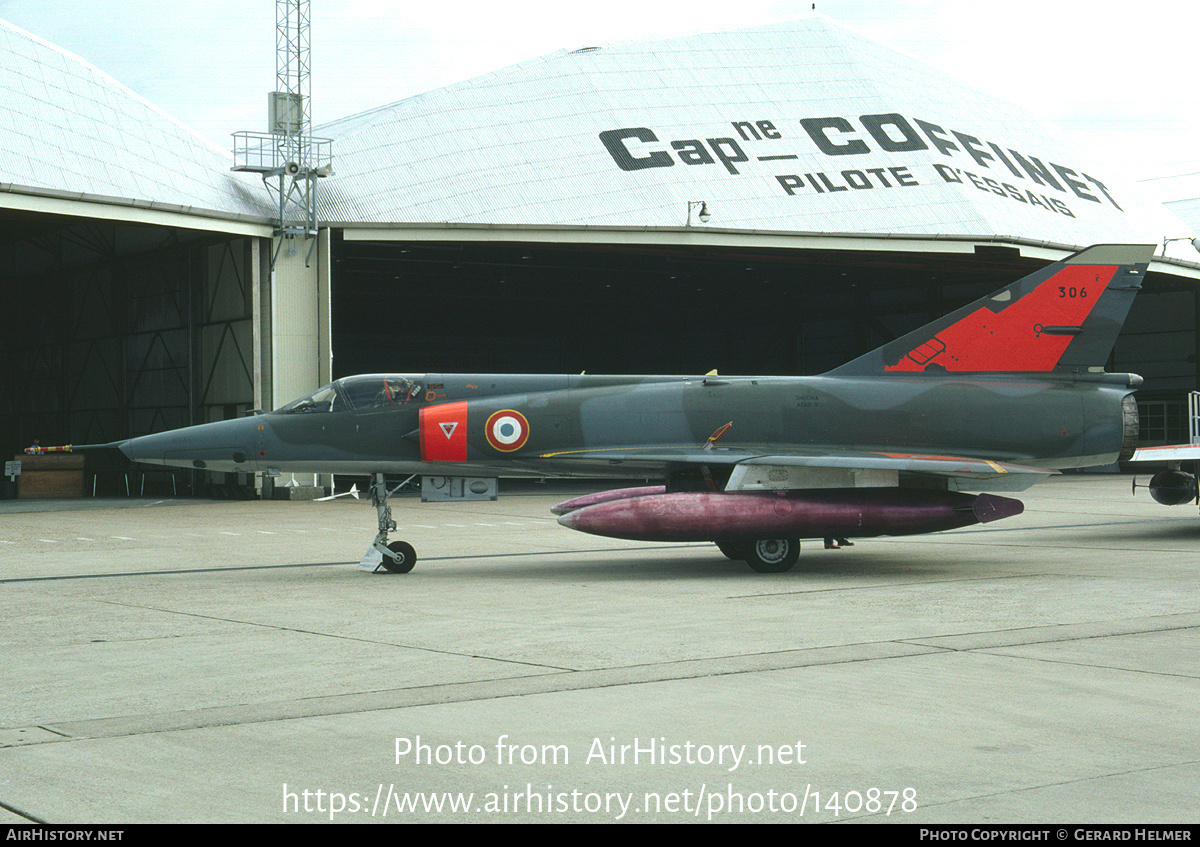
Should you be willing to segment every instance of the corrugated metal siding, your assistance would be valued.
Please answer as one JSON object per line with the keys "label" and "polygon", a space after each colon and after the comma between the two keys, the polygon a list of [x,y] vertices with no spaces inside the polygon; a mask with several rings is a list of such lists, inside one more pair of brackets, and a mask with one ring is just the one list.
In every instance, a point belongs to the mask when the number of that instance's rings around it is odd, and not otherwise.
{"label": "corrugated metal siding", "polygon": [[271,212],[257,177],[242,181],[228,170],[233,158],[81,59],[0,20],[0,185],[102,198],[153,203],[223,215],[261,217]]}
{"label": "corrugated metal siding", "polygon": [[[327,125],[316,132],[334,139],[336,176],[321,185],[321,216],[326,220],[369,223],[471,223],[671,227],[685,224],[689,199],[708,202],[713,227],[783,231],[998,235],[1070,244],[1133,239],[1157,240],[1179,222],[1107,167],[1095,165],[1050,127],[1009,104],[967,87],[920,63],[862,38],[819,15],[790,23],[755,29],[558,53]],[[1061,181],[1058,190],[1012,172],[994,155],[981,166],[962,148],[954,132],[977,138],[986,155],[990,144],[1098,177],[1116,201],[1111,202],[1085,180],[1082,197]],[[886,152],[863,128],[861,115],[895,114],[941,126],[958,150],[940,153],[925,135],[926,150]],[[601,131],[633,127],[650,128],[660,142],[631,145],[640,157],[659,149],[672,155],[673,166],[622,171],[598,138]],[[733,137],[748,158],[746,163],[685,165],[669,146],[671,141]],[[864,140],[872,150],[865,155],[823,154],[799,122],[807,117],[843,117],[852,124],[853,133],[830,132],[833,142]],[[783,139],[742,140],[733,122],[771,120]],[[846,185],[843,170],[866,174],[871,188],[837,190]],[[903,167],[917,185],[899,186],[887,173],[890,167]],[[799,176],[804,185],[789,196],[779,176]],[[795,159],[762,161],[758,157],[787,154]],[[823,173],[836,188],[818,190]]]}

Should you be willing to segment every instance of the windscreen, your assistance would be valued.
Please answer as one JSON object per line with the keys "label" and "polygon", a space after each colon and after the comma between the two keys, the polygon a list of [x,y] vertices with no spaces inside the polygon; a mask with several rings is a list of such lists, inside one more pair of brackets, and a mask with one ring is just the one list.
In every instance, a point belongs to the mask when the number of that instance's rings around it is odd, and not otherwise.
{"label": "windscreen", "polygon": [[344,400],[337,390],[337,383],[330,383],[303,397],[289,403],[279,408],[276,413],[289,414],[301,414],[339,411],[346,408]]}
{"label": "windscreen", "polygon": [[424,375],[374,374],[348,377],[338,380],[278,409],[277,413],[290,414],[300,414],[343,411],[349,409],[360,410],[377,410],[404,405],[420,398],[424,384]]}
{"label": "windscreen", "polygon": [[423,388],[424,376],[388,374],[346,377],[337,383],[351,407],[357,410],[369,410],[404,405],[419,398]]}

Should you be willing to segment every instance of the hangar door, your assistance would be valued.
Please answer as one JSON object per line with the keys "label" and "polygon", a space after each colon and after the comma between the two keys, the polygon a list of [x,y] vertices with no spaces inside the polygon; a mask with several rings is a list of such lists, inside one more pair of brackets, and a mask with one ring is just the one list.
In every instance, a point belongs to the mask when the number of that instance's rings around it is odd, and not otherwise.
{"label": "hangar door", "polygon": [[101,443],[164,429],[236,416],[253,407],[254,391],[254,279],[258,250],[253,238],[54,216],[26,216],[6,222],[0,312],[8,317],[0,341],[0,448],[11,455],[38,437],[43,443]]}

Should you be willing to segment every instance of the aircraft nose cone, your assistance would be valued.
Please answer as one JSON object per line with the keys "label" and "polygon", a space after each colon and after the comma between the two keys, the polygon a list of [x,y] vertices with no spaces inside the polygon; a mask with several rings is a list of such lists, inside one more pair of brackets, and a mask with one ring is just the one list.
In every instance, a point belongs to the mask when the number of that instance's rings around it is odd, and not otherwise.
{"label": "aircraft nose cone", "polygon": [[133,461],[179,467],[189,467],[224,472],[257,470],[258,429],[255,419],[248,418],[209,423],[130,439],[117,445],[123,454]]}

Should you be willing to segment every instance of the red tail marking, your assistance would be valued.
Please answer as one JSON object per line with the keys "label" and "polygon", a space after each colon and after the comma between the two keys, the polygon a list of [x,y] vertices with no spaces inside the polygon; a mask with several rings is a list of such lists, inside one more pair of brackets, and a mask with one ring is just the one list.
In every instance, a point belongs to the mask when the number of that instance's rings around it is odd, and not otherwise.
{"label": "red tail marking", "polygon": [[1117,270],[1117,266],[1069,265],[1016,301],[996,311],[983,307],[941,331],[934,337],[915,348],[886,371],[920,372],[932,363],[952,372],[1047,372],[1054,369],[1072,339],[1072,335],[1042,332],[1042,327],[1079,327],[1091,312]]}

